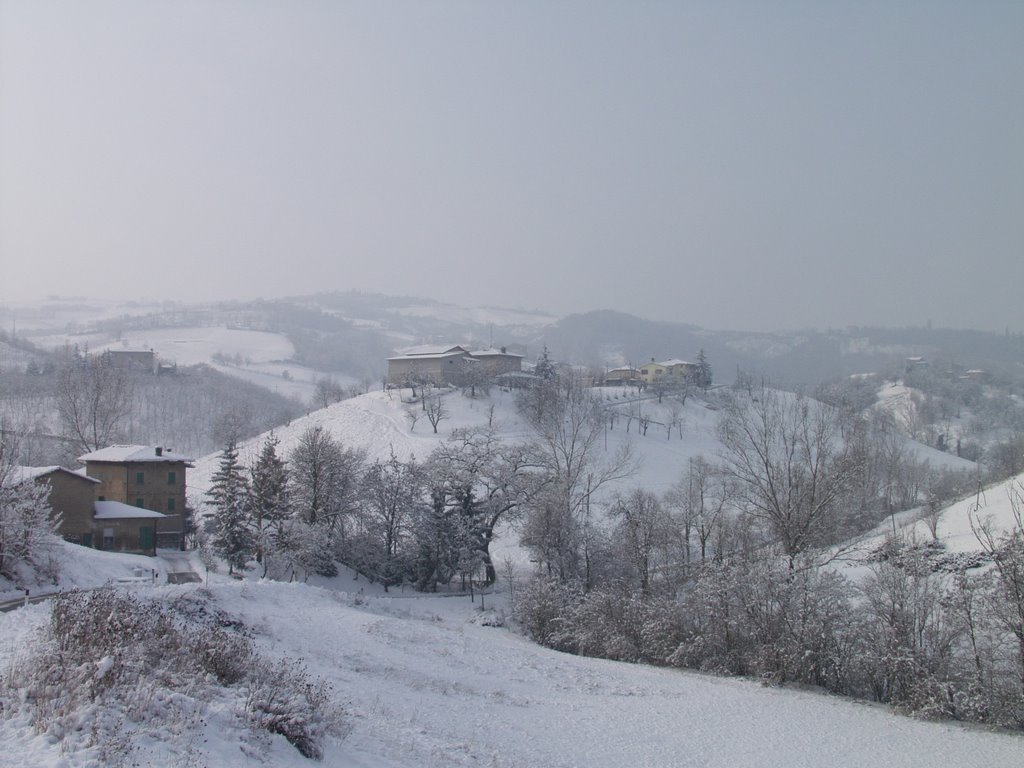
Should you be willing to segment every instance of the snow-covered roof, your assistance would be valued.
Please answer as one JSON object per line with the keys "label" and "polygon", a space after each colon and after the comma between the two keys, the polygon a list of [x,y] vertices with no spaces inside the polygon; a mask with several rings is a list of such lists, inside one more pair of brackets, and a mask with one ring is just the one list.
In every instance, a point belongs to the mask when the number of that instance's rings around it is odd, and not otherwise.
{"label": "snow-covered roof", "polygon": [[81,472],[72,471],[58,465],[39,467],[17,466],[13,467],[8,479],[11,485],[16,485],[29,480],[34,480],[59,471],[79,476],[94,483],[99,483],[100,481],[94,478],[88,476]]}
{"label": "snow-covered roof", "polygon": [[167,515],[147,509],[133,506],[116,501],[95,501],[94,506],[94,517],[98,520],[129,519],[156,519],[168,517]]}
{"label": "snow-covered roof", "polygon": [[182,462],[189,464],[194,460],[190,457],[176,453],[168,449],[160,447],[135,445],[114,445],[78,457],[79,462],[106,462],[117,463],[156,462],[169,462],[173,463]]}
{"label": "snow-covered roof", "polygon": [[408,357],[445,357],[451,354],[469,354],[467,349],[458,345],[441,347],[425,344],[417,347],[411,347],[395,357],[388,357],[389,360],[399,360]]}
{"label": "snow-covered roof", "polygon": [[482,350],[472,351],[469,354],[474,357],[502,356],[518,358],[522,358],[525,356],[519,354],[507,352],[500,349],[487,348]]}
{"label": "snow-covered roof", "polygon": [[667,367],[672,367],[680,365],[692,366],[696,364],[691,362],[678,359],[670,359],[657,364]]}
{"label": "snow-covered roof", "polygon": [[496,378],[501,379],[509,379],[513,378],[526,379],[538,379],[539,377],[535,374],[524,371],[509,371],[497,375]]}
{"label": "snow-covered roof", "polygon": [[10,485],[17,485],[23,482],[39,478],[59,469],[59,466],[34,467],[24,466],[13,466],[8,476],[8,481]]}

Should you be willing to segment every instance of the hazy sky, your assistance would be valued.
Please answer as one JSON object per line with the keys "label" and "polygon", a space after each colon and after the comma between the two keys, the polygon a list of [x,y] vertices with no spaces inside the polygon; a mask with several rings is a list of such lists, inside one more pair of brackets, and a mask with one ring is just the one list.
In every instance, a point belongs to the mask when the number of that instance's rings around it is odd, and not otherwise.
{"label": "hazy sky", "polygon": [[722,329],[924,324],[1024,331],[1024,2],[557,2],[305,2],[0,0],[0,301],[54,294],[208,300],[352,289],[419,295],[460,303],[542,308],[558,314],[603,307]]}

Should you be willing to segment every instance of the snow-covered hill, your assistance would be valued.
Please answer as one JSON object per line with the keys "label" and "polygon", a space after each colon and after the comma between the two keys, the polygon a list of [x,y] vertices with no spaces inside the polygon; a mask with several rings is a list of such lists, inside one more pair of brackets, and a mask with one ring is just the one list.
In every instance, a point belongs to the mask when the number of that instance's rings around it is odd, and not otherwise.
{"label": "snow-covered hill", "polygon": [[[487,395],[471,399],[452,389],[441,394],[449,416],[438,424],[438,434],[434,434],[426,418],[421,418],[411,430],[407,410],[420,408],[419,403],[408,403],[409,390],[368,393],[315,411],[273,430],[285,455],[292,451],[307,428],[323,427],[344,445],[363,448],[370,459],[387,459],[393,450],[398,457],[423,459],[455,429],[484,426],[491,419],[508,440],[527,440],[531,430],[516,411],[516,393],[494,389]],[[659,404],[655,396],[638,397],[633,390],[611,388],[594,390],[605,406],[619,413],[614,426],[609,426],[602,452],[612,455],[627,443],[636,459],[636,473],[625,482],[626,487],[638,486],[661,495],[679,479],[691,458],[702,455],[710,459],[718,455],[722,447],[716,431],[719,412],[714,404],[699,397],[690,397],[677,414],[672,414],[667,402]],[[201,507],[212,475],[216,470],[218,453],[198,458],[194,469],[189,471],[188,482],[193,504]],[[974,464],[908,439],[904,444],[919,459],[941,468],[970,469]],[[255,457],[269,431],[240,445],[243,463]],[[642,436],[636,417],[630,425],[628,414],[639,412],[651,420],[646,434]],[[681,423],[680,427],[667,428],[675,418]]]}
{"label": "snow-covered hill", "polygon": [[[907,719],[880,708],[816,694],[764,687],[752,682],[564,655],[535,645],[507,629],[486,624],[499,623],[500,613],[480,613],[465,597],[384,596],[345,577],[331,589],[269,582],[241,583],[222,577],[212,579],[209,599],[229,616],[240,617],[253,631],[257,645],[271,658],[302,659],[312,674],[327,680],[346,710],[349,735],[326,742],[323,765],[350,768],[395,768],[413,766],[493,766],[500,768],[566,768],[570,766],[672,768],[683,765],[738,768],[760,766],[930,768],[943,764],[960,768],[1008,768],[1019,765],[1024,739],[1015,735]],[[136,739],[127,763],[144,766],[203,764],[227,768],[256,765],[295,766],[308,764],[281,736],[254,738],[231,708],[217,707],[208,711],[194,730],[157,739]],[[0,721],[0,763],[33,768],[95,765],[96,750],[66,754],[52,735],[36,735],[22,717]],[[26,646],[49,617],[46,605],[0,615],[0,669],[24,658]],[[156,587],[169,596],[196,587]]]}
{"label": "snow-covered hill", "polygon": [[[331,405],[273,430],[285,455],[291,452],[307,429],[321,426],[344,445],[363,448],[371,460],[388,458],[392,451],[401,458],[425,459],[454,429],[485,426],[491,420],[508,440],[525,440],[531,432],[516,410],[516,393],[494,388],[488,396],[469,398],[454,390],[445,390],[441,396],[450,416],[438,424],[438,433],[434,434],[426,418],[421,418],[412,430],[406,412],[420,408],[420,403],[402,402],[410,397],[410,391],[372,392]],[[625,482],[627,487],[640,486],[657,493],[663,493],[680,477],[690,458],[700,455],[713,456],[721,447],[715,432],[718,414],[699,398],[690,398],[681,412],[682,437],[674,427],[670,436],[661,422],[668,421],[654,398],[645,398],[641,407],[654,421],[645,436],[639,434],[637,422],[628,427],[624,414],[607,432],[607,439],[601,447],[602,454],[613,455],[627,443],[636,457],[637,472]],[[188,477],[189,492],[194,504],[199,506],[217,467],[218,453],[198,458]],[[253,459],[269,431],[240,445],[240,456],[243,461]],[[609,399],[605,404],[617,408],[629,406],[624,392],[621,399]],[[610,389],[600,395],[611,397],[620,391]]]}

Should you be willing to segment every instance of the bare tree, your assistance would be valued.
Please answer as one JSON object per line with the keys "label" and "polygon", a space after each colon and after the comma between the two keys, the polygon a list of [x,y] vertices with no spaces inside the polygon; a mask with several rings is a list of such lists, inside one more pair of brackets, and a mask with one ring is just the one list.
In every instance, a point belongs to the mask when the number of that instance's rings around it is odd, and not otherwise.
{"label": "bare tree", "polygon": [[666,542],[668,526],[668,519],[660,503],[655,495],[638,488],[626,498],[618,500],[612,507],[612,514],[620,519],[618,530],[618,541],[637,576],[641,593],[645,596],[650,595],[652,574],[656,566],[656,550]]}
{"label": "bare tree", "polygon": [[460,518],[466,545],[478,553],[487,584],[495,582],[496,570],[489,551],[499,522],[516,516],[537,490],[538,482],[534,457],[527,447],[520,444],[506,444],[492,427],[454,430],[452,436],[435,450],[428,463],[431,477],[431,490],[434,501],[454,508]]}
{"label": "bare tree", "polygon": [[330,377],[321,377],[316,379],[315,392],[313,398],[313,404],[320,408],[325,408],[335,403],[339,402],[345,398],[345,392],[342,386],[334,379]]}
{"label": "bare tree", "polygon": [[406,574],[407,560],[406,543],[417,509],[424,507],[424,477],[422,467],[414,461],[402,462],[392,453],[387,461],[378,460],[368,467],[361,484],[363,502],[361,506],[362,523],[371,545],[361,566],[384,584],[386,592],[389,586],[401,583]]}
{"label": "bare tree", "polygon": [[991,521],[979,519],[979,503],[970,514],[972,529],[983,550],[989,555],[993,563],[993,582],[989,596],[990,607],[998,625],[1011,636],[1016,652],[1015,666],[1019,692],[1024,696],[1024,484],[1018,479],[1010,483],[1008,490],[1012,522],[1008,531],[997,533]]}
{"label": "bare tree", "polygon": [[764,523],[780,544],[793,567],[795,558],[809,547],[824,543],[839,512],[839,502],[853,477],[854,464],[847,456],[841,434],[841,419],[834,408],[801,396],[774,390],[763,384],[752,387],[749,398],[738,393],[727,406],[719,425],[725,469],[736,481],[738,494],[744,511]]}
{"label": "bare tree", "polygon": [[75,355],[66,360],[58,372],[57,389],[57,404],[66,437],[72,440],[77,449],[87,453],[99,449],[116,441],[120,435],[121,427],[132,405],[132,385],[128,372],[114,365],[109,356]]}
{"label": "bare tree", "polygon": [[449,413],[441,396],[439,395],[429,398],[424,398],[426,416],[433,429],[434,434],[438,434],[438,426],[441,421],[449,417]]}
{"label": "bare tree", "polygon": [[686,472],[666,495],[666,502],[678,510],[676,517],[683,536],[683,556],[686,563],[690,562],[692,551],[692,538],[696,536],[701,562],[706,562],[709,545],[721,521],[732,494],[728,480],[722,470],[702,456],[698,456],[689,461]]}
{"label": "bare tree", "polygon": [[564,581],[581,574],[589,584],[589,557],[582,538],[592,496],[609,483],[628,477],[633,471],[632,456],[626,443],[615,455],[602,455],[605,425],[600,405],[581,384],[569,374],[547,387],[548,397],[543,407],[526,410],[536,436],[532,447],[536,464],[544,469],[545,488],[533,497],[523,537],[524,544],[532,548],[551,575]]}
{"label": "bare tree", "polygon": [[406,407],[404,412],[406,418],[409,422],[410,426],[410,432],[414,432],[416,425],[423,413],[412,407]]}

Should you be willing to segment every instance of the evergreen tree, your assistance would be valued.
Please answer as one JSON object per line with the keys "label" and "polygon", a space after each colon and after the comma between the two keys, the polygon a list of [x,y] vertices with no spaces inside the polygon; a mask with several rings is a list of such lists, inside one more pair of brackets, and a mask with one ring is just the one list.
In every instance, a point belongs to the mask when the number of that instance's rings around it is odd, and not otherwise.
{"label": "evergreen tree", "polygon": [[249,511],[256,540],[256,561],[264,566],[264,576],[267,570],[264,558],[268,550],[277,551],[283,542],[282,534],[284,524],[290,513],[290,498],[288,484],[288,469],[286,463],[277,452],[279,441],[272,433],[263,444],[256,462],[250,471]]}
{"label": "evergreen tree", "polygon": [[248,506],[249,490],[248,483],[238,460],[237,443],[231,438],[222,451],[218,470],[212,477],[211,489],[207,494],[214,508],[214,531],[213,544],[215,552],[229,562],[229,575],[236,569],[243,570],[253,550],[253,538],[249,523]]}
{"label": "evergreen tree", "polygon": [[698,354],[696,363],[697,367],[695,383],[705,391],[712,385],[712,369],[708,362],[703,348],[701,348]]}
{"label": "evergreen tree", "polygon": [[446,495],[442,487],[431,491],[431,503],[421,505],[414,514],[411,529],[415,543],[412,567],[417,589],[421,591],[436,591],[439,584],[449,584],[457,569],[459,528],[454,510],[448,505]]}
{"label": "evergreen tree", "polygon": [[553,364],[550,360],[548,350],[545,344],[541,357],[539,358],[535,368],[535,374],[540,378],[546,381],[550,381],[556,378],[557,373]]}

